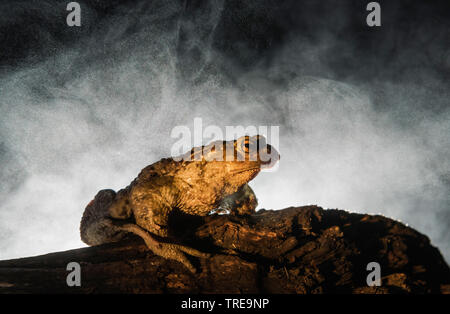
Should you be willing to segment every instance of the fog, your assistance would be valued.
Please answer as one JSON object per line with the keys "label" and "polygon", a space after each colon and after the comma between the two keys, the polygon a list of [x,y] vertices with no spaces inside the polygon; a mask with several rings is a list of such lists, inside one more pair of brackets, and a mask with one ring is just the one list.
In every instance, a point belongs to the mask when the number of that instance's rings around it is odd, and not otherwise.
{"label": "fog", "polygon": [[[449,261],[450,256],[449,173],[449,136],[448,81],[436,73],[419,69],[411,80],[377,79],[366,82],[357,75],[341,80],[321,57],[330,55],[329,47],[346,45],[340,39],[323,36],[323,40],[313,43],[300,36],[287,41],[273,52],[270,63],[261,61],[250,68],[243,67],[214,46],[213,37],[223,9],[223,2],[217,1],[200,14],[189,19],[178,16],[185,9],[179,1],[165,1],[150,7],[142,5],[104,20],[91,35],[34,63],[9,68],[0,75],[0,199],[0,259],[28,256],[85,246],[80,240],[78,227],[84,208],[101,188],[119,189],[129,184],[143,167],[169,155],[176,139],[169,137],[174,126],[185,125],[192,128],[195,116],[202,118],[203,125],[232,126],[280,126],[279,148],[281,159],[277,171],[261,174],[250,183],[259,199],[259,208],[274,209],[311,204],[361,213],[379,213],[408,224],[428,236]],[[439,114],[424,110],[431,102],[440,108]],[[395,69],[386,69],[386,77],[393,77]],[[95,17],[88,16],[83,22],[90,24]],[[402,55],[412,55],[414,50],[407,50]],[[398,65],[403,65],[403,58],[399,58]],[[417,76],[423,83],[418,85]]]}

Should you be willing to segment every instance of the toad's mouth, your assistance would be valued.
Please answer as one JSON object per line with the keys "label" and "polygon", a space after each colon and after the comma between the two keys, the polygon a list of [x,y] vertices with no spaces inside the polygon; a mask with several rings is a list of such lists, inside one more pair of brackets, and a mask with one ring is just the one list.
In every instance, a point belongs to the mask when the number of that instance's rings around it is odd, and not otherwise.
{"label": "toad's mouth", "polygon": [[263,169],[267,169],[272,167],[278,162],[279,158],[277,159],[271,159],[267,161],[261,161],[261,167],[259,168]]}
{"label": "toad's mouth", "polygon": [[260,168],[263,169],[267,169],[273,167],[280,159],[280,154],[277,154],[276,158],[271,157],[266,161],[261,160],[261,164]]}
{"label": "toad's mouth", "polygon": [[259,165],[257,166],[255,166],[243,168],[231,170],[231,173],[235,174],[249,171],[258,171],[262,169],[267,169],[272,167],[279,161],[280,157],[279,153],[277,157],[278,158],[270,158],[269,160],[265,161],[260,160]]}
{"label": "toad's mouth", "polygon": [[231,173],[235,174],[245,172],[255,171],[259,171],[261,169],[258,165],[257,167],[250,167],[238,169],[231,170]]}

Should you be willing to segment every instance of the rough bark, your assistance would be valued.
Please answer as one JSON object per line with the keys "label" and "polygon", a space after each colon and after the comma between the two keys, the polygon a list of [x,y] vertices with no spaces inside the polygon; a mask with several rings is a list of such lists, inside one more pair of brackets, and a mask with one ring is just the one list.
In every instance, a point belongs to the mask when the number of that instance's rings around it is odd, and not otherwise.
{"label": "rough bark", "polygon": [[[122,242],[0,262],[0,293],[7,293],[329,293],[448,293],[450,289],[450,270],[437,248],[433,247],[427,237],[401,223],[385,217],[350,213],[340,210],[327,210],[314,206],[306,206],[275,211],[263,210],[252,216],[244,218],[225,215],[213,215],[205,218],[185,217],[173,222],[181,232],[177,235],[183,242],[203,251],[213,253],[210,259],[192,259],[200,271],[194,275],[178,262],[162,259],[148,251],[140,239],[132,238]],[[366,283],[367,272],[366,267],[369,262],[377,262],[381,265],[382,286],[369,288]],[[68,262],[78,262],[81,266],[81,287],[68,287],[66,283]]]}

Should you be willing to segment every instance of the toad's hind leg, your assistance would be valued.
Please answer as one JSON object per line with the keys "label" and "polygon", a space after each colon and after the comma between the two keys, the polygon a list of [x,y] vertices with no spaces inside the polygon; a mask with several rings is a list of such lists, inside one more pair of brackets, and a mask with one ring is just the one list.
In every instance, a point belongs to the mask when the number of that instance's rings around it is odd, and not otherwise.
{"label": "toad's hind leg", "polygon": [[99,191],[95,197],[87,206],[83,214],[80,226],[80,234],[82,241],[91,246],[120,241],[126,238],[127,233],[113,225],[112,224],[112,218],[124,219],[131,218],[121,209],[117,211],[117,217],[111,216],[110,208],[114,206],[119,194],[114,191],[109,189]]}
{"label": "toad's hind leg", "polygon": [[[169,217],[175,205],[175,199],[169,185],[160,185],[157,193],[147,188],[135,190],[130,201],[136,224],[124,224],[122,228],[126,231],[131,232],[143,238],[148,248],[155,254],[165,258],[178,261],[185,265],[188,269],[195,273],[195,269],[186,257],[185,253],[193,256],[206,258],[211,255],[199,251],[190,247],[179,244],[169,243],[164,238],[168,239],[169,235]],[[162,237],[162,241],[158,240]]]}
{"label": "toad's hind leg", "polygon": [[211,255],[199,251],[190,247],[184,246],[179,244],[175,244],[171,243],[161,242],[157,240],[148,232],[142,228],[135,224],[131,224],[122,224],[119,228],[126,232],[130,232],[139,236],[143,239],[149,249],[155,254],[164,258],[169,259],[175,260],[181,263],[188,268],[191,272],[195,273],[196,269],[186,257],[184,253],[194,256],[202,258],[207,258]]}

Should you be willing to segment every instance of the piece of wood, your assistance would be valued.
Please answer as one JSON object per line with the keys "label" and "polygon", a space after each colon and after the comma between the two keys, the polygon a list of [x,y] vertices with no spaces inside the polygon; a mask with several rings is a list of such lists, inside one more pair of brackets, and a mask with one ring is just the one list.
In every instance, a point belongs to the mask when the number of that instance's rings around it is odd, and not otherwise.
{"label": "piece of wood", "polygon": [[[349,213],[341,210],[327,210],[314,206],[307,206],[274,211],[261,210],[251,217],[236,217],[225,215],[212,215],[202,219],[183,217],[174,222],[180,232],[178,236],[183,242],[212,255],[209,259],[191,259],[199,270],[197,274],[192,274],[180,263],[158,257],[148,251],[140,239],[132,238],[122,242],[19,259],[0,261],[0,293],[448,293],[450,285],[450,269],[437,249],[431,245],[427,237],[401,223],[385,217]],[[70,261],[81,264],[81,287],[68,287],[66,283],[67,265]],[[378,262],[381,267],[382,284],[378,287],[367,287],[366,278],[369,273],[366,269],[369,262]]]}

